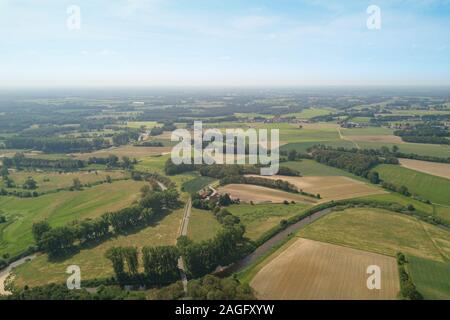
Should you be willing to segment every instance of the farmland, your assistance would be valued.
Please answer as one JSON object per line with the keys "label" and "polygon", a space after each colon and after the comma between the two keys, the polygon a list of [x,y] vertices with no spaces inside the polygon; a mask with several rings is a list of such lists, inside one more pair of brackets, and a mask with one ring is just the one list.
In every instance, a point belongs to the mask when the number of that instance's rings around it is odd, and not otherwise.
{"label": "farmland", "polygon": [[246,236],[253,240],[257,239],[266,232],[279,224],[281,220],[289,218],[300,213],[309,206],[301,203],[297,203],[288,205],[282,204],[257,204],[253,205],[247,204],[232,205],[228,209],[231,213],[239,217],[246,228]]}
{"label": "farmland", "polygon": [[65,282],[67,277],[66,268],[71,265],[78,265],[82,273],[82,279],[88,280],[91,279],[109,277],[113,275],[113,272],[110,261],[105,257],[105,253],[108,248],[115,246],[139,246],[137,247],[149,246],[173,245],[176,241],[179,223],[183,213],[182,208],[165,217],[154,225],[145,228],[133,234],[115,237],[104,242],[92,248],[83,250],[69,258],[61,261],[49,262],[46,254],[41,255],[31,262],[26,263],[14,270],[15,278],[14,286],[21,288],[25,285],[33,286],[42,285],[48,283],[57,283]]}
{"label": "farmland", "polygon": [[399,159],[400,163],[403,167],[414,170],[433,175],[445,178],[450,179],[450,164],[444,163],[436,163],[424,161],[409,159]]}
{"label": "farmland", "polygon": [[86,160],[92,157],[107,157],[110,155],[115,155],[119,157],[123,157],[124,156],[132,158],[139,158],[163,154],[167,153],[171,151],[171,147],[148,147],[126,146],[120,147],[114,147],[109,149],[97,151],[89,153],[72,154],[72,157],[82,160]]}
{"label": "farmland", "polygon": [[[91,184],[105,181],[108,176],[112,179],[123,179],[128,178],[128,174],[122,171],[108,171],[96,170],[98,171],[64,172],[51,172],[23,171],[14,171],[9,174],[9,177],[15,182],[16,186],[22,186],[28,177],[32,177],[36,181],[37,185],[36,191],[40,193],[65,188],[72,187],[74,179],[78,179],[82,185]],[[2,187],[2,182],[0,182],[0,187]]]}
{"label": "farmland", "polygon": [[450,206],[450,196],[449,198],[450,183],[450,179],[443,178],[394,165],[378,165],[375,169],[379,174],[381,179],[398,186],[405,185],[412,194],[415,194],[424,199],[429,200],[434,203]]}
{"label": "farmland", "polygon": [[255,203],[281,203],[286,200],[289,201],[299,202],[314,203],[317,201],[312,198],[298,195],[299,194],[290,193],[278,190],[254,185],[238,184],[229,184],[218,189],[218,193],[227,193],[234,199],[238,199],[243,202],[248,203],[252,202]]}
{"label": "farmland", "polygon": [[414,281],[417,286],[419,291],[423,294],[426,299],[441,299],[450,300],[450,263],[447,261],[446,263],[420,258],[413,256],[408,256],[409,264],[409,268]]}
{"label": "farmland", "polygon": [[338,200],[350,198],[359,197],[375,194],[385,193],[385,191],[376,188],[360,181],[355,180],[348,177],[336,176],[315,176],[297,177],[275,176],[271,176],[267,179],[283,180],[295,185],[300,190],[314,194],[320,194],[322,201]]}
{"label": "farmland", "polygon": [[425,223],[407,216],[380,209],[372,209],[356,208],[332,213],[301,230],[298,235],[305,238],[351,247],[357,249],[393,256],[399,251],[422,258],[438,261],[443,261],[450,256],[450,236],[447,231],[431,225],[424,229]]}
{"label": "farmland", "polygon": [[188,237],[194,241],[200,241],[207,240],[213,238],[216,234],[221,228],[221,226],[213,214],[209,211],[193,208],[189,220],[188,233]]}
{"label": "farmland", "polygon": [[[349,299],[395,299],[399,290],[399,282],[396,262],[394,258],[339,246],[305,239],[300,238],[296,241],[261,269],[253,279],[250,284],[256,292],[257,297],[263,299],[294,300]],[[369,290],[366,285],[367,277],[366,268],[371,265],[378,265],[383,271],[381,290]]]}
{"label": "farmland", "polygon": [[14,221],[2,230],[0,242],[0,254],[8,253],[12,256],[22,252],[34,243],[31,231],[31,226],[35,222],[47,219],[51,225],[59,226],[75,220],[97,217],[108,211],[113,211],[127,206],[137,199],[140,189],[144,184],[143,182],[127,181],[120,181],[109,184],[104,184],[81,191],[65,191],[41,196],[37,198],[27,198],[5,197],[0,197],[0,208]]}
{"label": "farmland", "polygon": [[[15,288],[43,286],[49,283],[65,283],[67,265],[80,265],[83,280],[98,280],[109,288],[110,280],[125,286],[133,281],[152,290],[154,298],[161,289],[170,298],[173,288],[155,288],[140,264],[137,277],[125,260],[126,278],[115,272],[105,252],[115,246],[122,261],[133,247],[176,245],[173,256],[184,255],[187,279],[194,284],[219,267],[242,261],[250,261],[230,276],[251,285],[257,298],[284,299],[396,299],[399,291],[399,276],[395,255],[401,250],[408,258],[407,270],[418,289],[426,299],[449,299],[448,260],[450,256],[450,238],[447,228],[423,222],[450,223],[448,162],[450,147],[441,139],[449,139],[447,113],[442,112],[442,100],[448,96],[414,97],[407,95],[341,94],[262,91],[231,91],[227,93],[156,93],[130,96],[117,93],[108,98],[28,98],[23,106],[10,111],[9,103],[22,105],[13,99],[6,104],[0,98],[0,157],[9,157],[0,167],[0,263],[3,267],[16,259],[18,254],[36,252],[37,257],[13,270]],[[240,175],[256,172],[261,163],[246,167],[208,167],[204,165],[171,167],[171,131],[177,128],[193,129],[193,122],[203,120],[203,128],[217,128],[223,132],[229,128],[280,130],[280,166],[298,170],[300,174],[287,170],[265,179],[280,179],[296,186],[302,194],[287,184],[268,184],[271,188],[243,183]],[[75,233],[69,253],[50,257],[49,242],[35,241],[32,230],[33,223],[47,220],[52,230],[43,233],[54,237],[53,231],[63,226]],[[152,210],[124,210],[130,219],[111,218],[106,237],[102,238],[92,219],[108,212],[130,207],[142,194],[151,203],[161,200]],[[382,291],[369,291],[366,286],[367,265],[381,265],[383,272]],[[165,196],[159,194],[155,180],[167,183],[170,193],[180,201],[167,211]],[[381,208],[362,207],[355,203],[324,209],[331,201],[361,198]],[[319,159],[314,152],[323,149],[319,144],[335,150],[336,158]],[[383,181],[407,188],[411,194],[383,186]],[[141,219],[163,207],[164,213],[159,219]],[[136,226],[119,233],[121,221],[132,221]],[[182,225],[186,227],[187,239],[178,239]],[[142,172],[159,174],[147,182]],[[201,192],[212,184],[218,193]],[[194,208],[184,211],[190,197]],[[118,157],[118,163],[110,164],[110,155]],[[377,171],[382,181],[374,179],[371,171]],[[29,188],[30,176],[38,185]],[[402,141],[405,136],[411,137],[415,143]],[[84,220],[86,228],[72,222]],[[412,159],[399,159],[401,165],[394,165],[400,156]],[[87,161],[92,157],[99,158],[97,163]],[[308,219],[313,209],[318,214]],[[21,152],[29,161],[20,160]]]}

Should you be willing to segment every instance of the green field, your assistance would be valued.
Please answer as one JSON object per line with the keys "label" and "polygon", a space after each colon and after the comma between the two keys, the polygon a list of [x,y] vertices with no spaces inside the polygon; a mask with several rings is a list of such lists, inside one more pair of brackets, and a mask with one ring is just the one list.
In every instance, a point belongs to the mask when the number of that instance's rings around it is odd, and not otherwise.
{"label": "green field", "polygon": [[450,180],[444,178],[431,175],[413,170],[396,165],[383,165],[376,166],[374,170],[378,172],[382,180],[392,183],[397,186],[405,185],[410,192],[419,196],[420,197],[438,204],[446,205],[450,205],[450,199],[449,195],[450,185]]}
{"label": "green field", "polygon": [[284,162],[280,165],[288,167],[292,169],[298,170],[302,176],[345,176],[360,180],[365,180],[346,171],[336,168],[319,163],[313,160],[305,159],[300,160],[302,161],[292,161]]}
{"label": "green field", "polygon": [[161,156],[152,156],[139,159],[137,165],[135,165],[135,169],[138,171],[151,172],[155,172],[163,174],[164,172],[164,167],[165,163],[170,157],[170,155],[163,155]]}
{"label": "green field", "polygon": [[427,299],[450,300],[450,263],[448,260],[446,263],[429,260],[408,255],[409,264],[407,265],[414,283],[421,294]]}
{"label": "green field", "polygon": [[310,108],[300,111],[302,112],[286,114],[285,116],[294,116],[298,118],[305,119],[309,119],[317,116],[321,116],[330,114],[334,111],[333,109],[321,108]]}
{"label": "green field", "polygon": [[211,211],[202,210],[194,208],[192,208],[191,215],[189,219],[188,232],[188,237],[194,241],[200,241],[207,240],[213,238],[216,234],[221,228],[221,226]]}
{"label": "green field", "polygon": [[281,146],[279,150],[285,150],[287,151],[292,150],[296,150],[297,152],[306,153],[308,148],[312,147],[312,146],[320,144],[336,148],[341,147],[348,148],[350,149],[355,147],[353,143],[350,141],[345,140],[323,141],[319,141],[315,140],[317,141],[301,142],[291,142]]}
{"label": "green field", "polygon": [[303,204],[298,203],[289,205],[279,204],[259,204],[253,205],[247,204],[231,205],[228,209],[232,214],[238,216],[246,228],[246,236],[253,240],[257,239],[266,232],[277,225],[283,219],[287,219],[300,213],[309,206]]}
{"label": "green field", "polygon": [[180,221],[183,214],[183,209],[178,209],[153,225],[141,230],[134,234],[112,238],[90,249],[85,249],[63,261],[49,262],[46,254],[42,254],[32,261],[24,264],[14,269],[15,278],[14,284],[17,288],[21,288],[26,285],[35,286],[51,283],[65,283],[68,276],[65,272],[67,267],[71,265],[77,265],[80,267],[82,280],[109,277],[113,275],[111,262],[103,256],[107,249],[114,246],[135,246],[140,248],[146,246],[175,245]]}
{"label": "green field", "polygon": [[[17,187],[9,190],[25,191],[21,188],[28,177],[32,177],[37,183],[37,189],[31,190],[26,190],[29,191],[46,192],[63,188],[72,187],[74,178],[78,178],[82,184],[90,184],[98,182],[105,181],[107,176],[109,176],[113,179],[123,179],[129,176],[123,171],[98,171],[90,172],[86,171],[74,172],[52,172],[32,171],[26,170],[28,171],[10,171],[9,178],[13,180]],[[3,181],[0,181],[0,188],[4,185]]]}
{"label": "green field", "polygon": [[191,180],[186,182],[182,184],[182,190],[191,194],[199,191],[214,181],[216,179],[212,178],[203,176],[198,176]]}
{"label": "green field", "polygon": [[0,240],[0,256],[7,252],[12,256],[22,252],[34,243],[31,231],[32,224],[37,221],[47,219],[52,226],[60,226],[72,221],[77,220],[96,217],[108,211],[113,211],[127,206],[138,198],[140,188],[146,183],[127,180],[97,186],[80,191],[64,191],[33,198],[0,197],[0,207],[7,218],[13,220],[7,227],[4,227]]}
{"label": "green field", "polygon": [[391,202],[399,204],[405,206],[412,204],[415,208],[415,209],[438,217],[450,224],[450,208],[443,206],[436,205],[432,204],[427,204],[421,201],[413,199],[414,198],[404,196],[398,193],[391,192],[393,193],[374,195],[363,197],[360,199],[368,199],[373,201],[386,202]]}
{"label": "green field", "polygon": [[412,217],[380,209],[364,208],[356,208],[331,213],[300,230],[298,236],[314,240],[326,242],[393,256],[400,251],[411,255],[442,262],[450,258],[450,233],[440,228],[423,222]]}
{"label": "green field", "polygon": [[361,135],[366,135],[370,136],[375,135],[392,135],[394,131],[393,129],[382,127],[366,127],[364,128],[342,128],[340,129],[341,131],[344,136]]}
{"label": "green field", "polygon": [[358,141],[359,146],[364,149],[380,149],[383,145],[391,149],[394,145],[398,147],[400,152],[407,153],[411,153],[428,156],[443,157],[445,158],[450,157],[450,147],[445,145],[424,144],[414,143],[394,143],[372,142],[362,142]]}

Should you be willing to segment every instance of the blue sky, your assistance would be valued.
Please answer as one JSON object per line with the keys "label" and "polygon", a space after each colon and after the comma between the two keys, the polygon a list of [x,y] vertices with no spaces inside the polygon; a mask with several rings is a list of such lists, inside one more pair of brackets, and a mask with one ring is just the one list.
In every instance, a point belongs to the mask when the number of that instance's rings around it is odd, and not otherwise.
{"label": "blue sky", "polygon": [[[450,0],[357,0],[353,1],[313,0],[278,0],[266,1],[244,0],[70,0],[0,0],[0,87],[119,86],[305,86],[328,85],[450,85]],[[372,4],[381,7],[381,30],[369,30],[365,24],[369,16],[365,10]],[[66,27],[67,9],[71,5],[78,5],[81,11],[81,30],[70,30]]]}

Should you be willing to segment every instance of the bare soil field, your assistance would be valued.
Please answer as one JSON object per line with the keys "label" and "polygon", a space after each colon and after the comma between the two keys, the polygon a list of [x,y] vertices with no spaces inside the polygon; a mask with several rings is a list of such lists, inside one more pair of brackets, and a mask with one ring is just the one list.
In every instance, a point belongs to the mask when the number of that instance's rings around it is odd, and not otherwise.
{"label": "bare soil field", "polygon": [[346,135],[345,137],[344,135],[345,140],[353,141],[358,142],[373,142],[392,143],[404,143],[406,142],[402,141],[401,137],[393,135],[354,135],[350,136]]}
{"label": "bare soil field", "polygon": [[[255,290],[258,299],[294,300],[321,300],[325,299],[336,300],[358,300],[367,299],[371,300],[386,299],[396,299],[399,289],[399,278],[396,260],[392,257],[382,255],[330,244],[300,238],[272,260],[259,271],[250,283],[251,287]],[[367,267],[375,264],[381,268],[381,289],[375,289],[371,290],[367,288],[367,280],[370,275],[366,273]]]}
{"label": "bare soil field", "polygon": [[125,156],[132,158],[141,158],[149,156],[158,155],[166,153],[171,151],[172,147],[139,147],[127,145],[127,146],[118,147],[114,147],[107,149],[100,150],[89,153],[80,153],[72,154],[73,157],[77,159],[86,160],[92,157],[107,157],[110,155],[115,155],[119,157],[119,158]]}
{"label": "bare soil field", "polygon": [[258,186],[254,185],[242,184],[230,184],[225,186],[218,188],[218,193],[226,193],[230,194],[231,198],[235,199],[239,199],[243,202],[249,203],[251,201],[256,204],[259,203],[281,203],[286,200],[290,201],[311,203],[315,203],[317,201],[312,198],[290,193],[275,189]]}
{"label": "bare soil field", "polygon": [[400,163],[403,167],[433,175],[450,179],[450,164],[446,163],[440,163],[424,161],[419,160],[407,159],[399,159]]}
{"label": "bare soil field", "polygon": [[282,176],[275,175],[273,176],[267,176],[263,178],[278,180],[278,179],[286,181],[305,191],[314,194],[320,194],[322,199],[321,201],[338,200],[377,194],[387,193],[385,191],[371,186],[360,181],[355,180],[351,178],[342,176],[312,176],[304,177]]}

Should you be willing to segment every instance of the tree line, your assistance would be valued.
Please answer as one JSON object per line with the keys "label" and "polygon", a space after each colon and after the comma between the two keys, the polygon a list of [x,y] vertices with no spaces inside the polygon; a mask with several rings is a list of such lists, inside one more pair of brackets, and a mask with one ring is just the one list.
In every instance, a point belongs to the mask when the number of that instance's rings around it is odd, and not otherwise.
{"label": "tree line", "polygon": [[382,159],[374,154],[369,154],[363,151],[361,152],[356,149],[351,150],[346,150],[342,148],[336,149],[330,147],[318,146],[311,149],[311,155],[315,161],[350,172],[358,176],[367,177],[371,169],[377,165],[383,163],[398,163],[398,160],[394,158]]}
{"label": "tree line", "polygon": [[82,152],[86,152],[110,147],[109,141],[101,138],[87,139],[78,139],[56,138],[47,138],[43,137],[37,138],[30,137],[15,136],[6,139],[4,143],[6,148],[11,149],[30,149],[42,151],[48,153],[61,153]]}
{"label": "tree line", "polygon": [[22,153],[16,153],[12,158],[4,157],[2,161],[3,161],[3,166],[9,168],[13,167],[20,168],[38,168],[61,169],[69,169],[67,170],[77,169],[85,167],[85,163],[81,160],[67,159],[59,159],[55,160],[38,158],[31,158],[27,157]]}
{"label": "tree line", "polygon": [[304,191],[302,189],[298,189],[295,185],[292,184],[287,181],[279,179],[269,179],[261,177],[251,176],[234,175],[232,176],[227,176],[221,179],[220,182],[221,185],[234,184],[248,184],[261,186],[274,189],[277,189],[288,192],[295,193],[311,197],[320,198],[319,194],[315,195]]}

